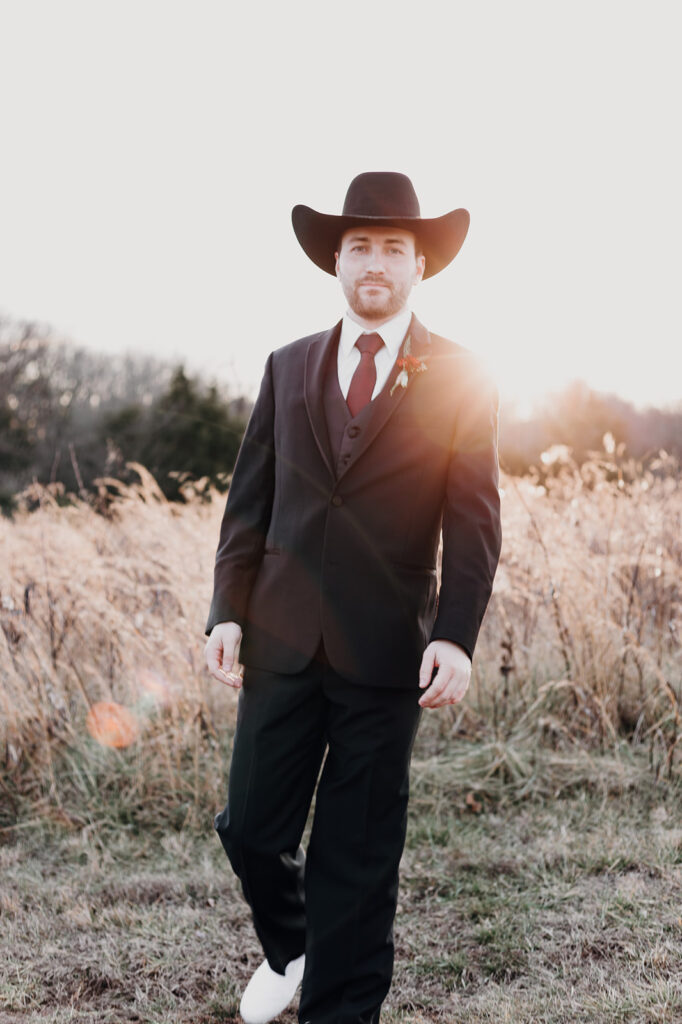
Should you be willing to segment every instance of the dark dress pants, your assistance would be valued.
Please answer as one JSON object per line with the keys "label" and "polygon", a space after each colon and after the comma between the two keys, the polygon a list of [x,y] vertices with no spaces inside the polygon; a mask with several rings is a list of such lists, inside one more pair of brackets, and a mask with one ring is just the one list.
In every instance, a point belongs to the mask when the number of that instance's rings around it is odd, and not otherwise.
{"label": "dark dress pants", "polygon": [[[418,690],[350,685],[330,667],[322,647],[306,668],[294,676],[246,668],[239,699],[226,806],[213,822],[250,906],[256,931],[272,970],[283,973],[288,962],[306,952],[299,1010],[301,1024],[378,1024],[381,1004],[390,988],[394,959],[393,924],[397,904],[399,864],[406,833],[410,757],[421,713]],[[325,752],[326,756],[317,789],[311,835],[306,856],[300,844]]]}

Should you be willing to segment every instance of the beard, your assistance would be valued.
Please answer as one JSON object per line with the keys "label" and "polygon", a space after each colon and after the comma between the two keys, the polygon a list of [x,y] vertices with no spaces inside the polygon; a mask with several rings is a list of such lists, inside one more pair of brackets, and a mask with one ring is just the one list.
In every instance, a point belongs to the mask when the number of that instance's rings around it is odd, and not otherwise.
{"label": "beard", "polygon": [[393,282],[381,281],[383,286],[373,294],[369,294],[360,286],[371,282],[365,281],[352,284],[342,281],[343,290],[351,310],[359,316],[367,320],[386,321],[402,310],[406,304],[412,287],[412,283],[398,284]]}

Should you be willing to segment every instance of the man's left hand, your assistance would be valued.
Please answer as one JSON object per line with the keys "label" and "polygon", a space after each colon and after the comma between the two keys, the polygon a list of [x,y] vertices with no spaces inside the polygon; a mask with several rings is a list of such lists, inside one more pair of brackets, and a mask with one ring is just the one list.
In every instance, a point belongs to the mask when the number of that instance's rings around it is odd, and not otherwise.
{"label": "man's left hand", "polygon": [[[468,654],[456,643],[446,640],[435,640],[430,643],[424,651],[419,674],[419,684],[422,689],[428,687],[418,702],[423,707],[433,708],[456,703],[464,697],[469,685],[472,665]],[[431,677],[435,666],[438,670],[431,683]]]}

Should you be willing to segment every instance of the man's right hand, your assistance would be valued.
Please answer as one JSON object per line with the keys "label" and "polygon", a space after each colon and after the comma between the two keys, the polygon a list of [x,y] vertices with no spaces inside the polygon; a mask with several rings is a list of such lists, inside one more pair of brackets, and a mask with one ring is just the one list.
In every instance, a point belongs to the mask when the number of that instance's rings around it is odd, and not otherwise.
{"label": "man's right hand", "polygon": [[216,623],[205,646],[205,654],[207,666],[210,674],[219,681],[236,688],[240,688],[242,684],[242,679],[237,661],[237,651],[242,635],[241,627],[235,622]]}

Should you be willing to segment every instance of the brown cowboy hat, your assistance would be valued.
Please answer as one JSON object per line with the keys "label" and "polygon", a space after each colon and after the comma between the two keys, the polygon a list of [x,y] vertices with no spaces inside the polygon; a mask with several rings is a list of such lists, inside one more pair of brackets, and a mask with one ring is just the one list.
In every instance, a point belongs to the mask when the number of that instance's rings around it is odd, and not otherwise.
{"label": "brown cowboy hat", "polygon": [[424,279],[435,275],[452,261],[461,247],[468,231],[470,216],[466,209],[460,208],[436,218],[421,218],[419,202],[411,181],[406,175],[395,172],[366,172],[355,177],[348,188],[341,216],[322,214],[304,205],[296,205],[292,211],[292,223],[298,241],[310,259],[319,267],[331,275],[336,275],[334,253],[338,250],[342,234],[349,228],[364,225],[397,227],[414,233],[425,258]]}

